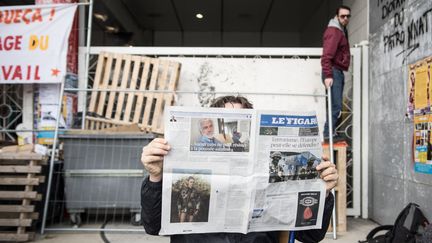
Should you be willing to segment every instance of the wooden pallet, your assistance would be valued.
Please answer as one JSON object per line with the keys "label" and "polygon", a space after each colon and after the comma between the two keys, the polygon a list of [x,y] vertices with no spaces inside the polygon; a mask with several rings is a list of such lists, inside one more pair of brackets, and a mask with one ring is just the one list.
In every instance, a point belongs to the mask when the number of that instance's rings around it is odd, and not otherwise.
{"label": "wooden pallet", "polygon": [[[163,111],[165,105],[172,105],[174,101],[174,92],[178,82],[181,64],[177,62],[162,59],[131,55],[101,52],[99,56],[93,85],[93,89],[99,89],[102,91],[93,91],[91,95],[86,118],[86,128],[92,130],[98,130],[115,126],[124,125],[138,124],[142,130],[158,133],[163,133]],[[173,91],[169,93],[155,92],[151,92],[152,90],[163,91]],[[119,90],[131,90],[131,92],[122,92]],[[103,91],[107,89],[111,91]]]}
{"label": "wooden pallet", "polygon": [[42,165],[46,164],[46,158],[38,154],[26,152],[27,153],[12,153],[4,152],[0,154],[0,184],[1,188],[0,193],[0,241],[27,241],[32,239],[34,232],[27,232],[27,227],[31,227],[33,220],[38,219],[39,215],[35,210],[34,205],[31,203],[36,200],[41,200],[42,196],[33,190],[44,181],[43,177],[38,175],[42,169]]}

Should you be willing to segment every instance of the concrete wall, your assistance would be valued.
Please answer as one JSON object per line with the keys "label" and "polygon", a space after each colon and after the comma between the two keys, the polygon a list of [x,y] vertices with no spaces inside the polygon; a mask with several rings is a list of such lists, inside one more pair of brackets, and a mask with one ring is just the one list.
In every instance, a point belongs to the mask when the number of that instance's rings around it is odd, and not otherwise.
{"label": "concrete wall", "polygon": [[368,1],[344,0],[343,4],[351,8],[351,14],[352,16],[348,28],[350,45],[354,45],[368,39]]}
{"label": "concrete wall", "polygon": [[[370,184],[372,184],[370,217],[379,223],[384,224],[393,223],[399,211],[409,202],[414,202],[420,205],[428,217],[432,220],[432,175],[414,173],[412,147],[413,123],[405,118],[407,99],[408,64],[412,63],[432,55],[432,4],[430,0],[370,0],[369,7],[370,29],[370,70],[369,93],[369,160],[371,164]],[[418,45],[418,48],[411,48]],[[413,32],[417,28],[417,33]]]}

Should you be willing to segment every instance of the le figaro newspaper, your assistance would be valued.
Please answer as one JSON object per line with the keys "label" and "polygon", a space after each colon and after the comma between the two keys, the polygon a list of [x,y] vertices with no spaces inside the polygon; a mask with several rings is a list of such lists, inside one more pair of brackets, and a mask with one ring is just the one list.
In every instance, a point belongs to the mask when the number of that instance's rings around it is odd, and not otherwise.
{"label": "le figaro newspaper", "polygon": [[300,230],[321,228],[325,197],[325,183],[319,178],[319,174],[315,168],[320,163],[322,151],[316,114],[305,112],[262,111],[253,109],[236,109],[177,107],[166,108],[164,120],[165,124],[165,137],[171,145],[171,151],[164,161],[163,180],[161,230],[161,235],[220,232],[230,232],[245,233],[255,231]]}

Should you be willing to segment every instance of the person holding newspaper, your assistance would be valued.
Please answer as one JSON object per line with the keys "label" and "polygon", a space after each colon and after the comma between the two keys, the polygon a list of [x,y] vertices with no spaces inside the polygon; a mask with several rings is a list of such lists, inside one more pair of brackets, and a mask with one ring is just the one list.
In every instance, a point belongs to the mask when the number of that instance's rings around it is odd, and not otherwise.
{"label": "person holding newspaper", "polygon": [[[156,138],[144,147],[142,152],[141,161],[145,168],[149,172],[149,176],[144,179],[141,190],[142,222],[145,230],[148,234],[155,235],[159,233],[161,227],[162,185],[162,180],[163,162],[164,156],[168,154],[171,148],[167,141],[162,138]],[[310,230],[296,231],[295,237],[298,241],[305,242],[319,242],[324,238],[328,228],[334,204],[334,195],[329,191],[336,186],[338,178],[338,174],[334,164],[324,158],[315,169],[320,172],[320,177],[325,181],[327,193],[324,209],[322,228]],[[216,233],[194,234],[171,235],[171,242],[175,243],[178,242],[184,243],[195,242],[218,243],[234,243],[238,242],[257,243],[279,243],[279,231],[271,231],[269,232],[252,232],[247,234],[233,233]],[[246,98],[239,96],[223,96],[214,101],[211,107],[232,108],[239,108],[251,109],[252,105]]]}

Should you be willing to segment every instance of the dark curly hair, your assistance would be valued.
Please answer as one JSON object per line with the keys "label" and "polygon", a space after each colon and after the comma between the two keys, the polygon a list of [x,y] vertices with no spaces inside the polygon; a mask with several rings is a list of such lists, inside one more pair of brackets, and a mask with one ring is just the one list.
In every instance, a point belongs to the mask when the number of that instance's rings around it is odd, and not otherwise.
{"label": "dark curly hair", "polygon": [[230,104],[237,103],[242,105],[242,108],[249,109],[253,109],[253,106],[245,97],[241,96],[221,96],[212,101],[212,105],[211,103],[210,107],[217,107],[221,108],[225,107],[226,102],[227,103],[232,103]]}
{"label": "dark curly hair", "polygon": [[343,9],[347,10],[351,12],[351,10],[348,6],[344,5],[339,6],[336,10],[336,15],[339,16],[339,12],[342,8]]}

